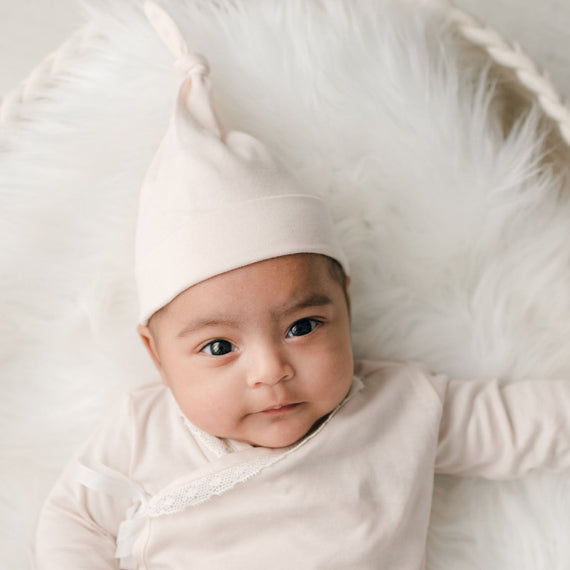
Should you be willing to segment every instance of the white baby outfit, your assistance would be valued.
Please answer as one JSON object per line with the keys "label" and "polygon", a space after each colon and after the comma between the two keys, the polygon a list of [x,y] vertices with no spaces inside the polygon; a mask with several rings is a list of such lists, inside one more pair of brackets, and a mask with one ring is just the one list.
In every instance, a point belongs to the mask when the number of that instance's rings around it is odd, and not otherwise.
{"label": "white baby outfit", "polygon": [[192,426],[182,414],[169,390],[158,384],[132,392],[117,418],[97,433],[68,466],[45,504],[38,531],[37,552],[39,570],[135,568],[156,570],[219,569],[378,569],[416,570],[423,569],[434,472],[500,478],[519,477],[538,467],[553,470],[570,469],[570,382],[558,381],[522,382],[503,386],[496,382],[453,382],[416,364],[359,361],[349,395],[316,430],[289,448],[273,450],[215,438]]}

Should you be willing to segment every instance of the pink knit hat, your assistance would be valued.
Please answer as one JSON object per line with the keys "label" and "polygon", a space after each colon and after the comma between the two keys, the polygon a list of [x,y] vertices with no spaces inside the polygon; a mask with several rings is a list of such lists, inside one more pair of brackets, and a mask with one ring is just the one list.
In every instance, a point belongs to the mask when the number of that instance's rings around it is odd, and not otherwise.
{"label": "pink knit hat", "polygon": [[175,66],[185,74],[168,128],[146,175],[141,191],[136,234],[135,269],[139,298],[139,321],[145,325],[151,315],[187,288],[201,281],[236,268],[273,257],[297,253],[320,253],[336,259],[348,274],[348,262],[335,237],[326,205],[320,198],[307,192],[260,140],[240,131],[224,132],[210,101],[209,64],[202,54],[190,52],[177,26],[167,14],[153,2],[145,2],[145,14],[176,58]]}

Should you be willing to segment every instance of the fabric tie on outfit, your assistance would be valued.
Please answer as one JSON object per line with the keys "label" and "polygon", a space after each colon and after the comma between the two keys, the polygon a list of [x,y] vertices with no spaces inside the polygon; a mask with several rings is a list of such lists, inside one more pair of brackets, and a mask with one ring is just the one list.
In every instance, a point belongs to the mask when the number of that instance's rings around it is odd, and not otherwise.
{"label": "fabric tie on outfit", "polygon": [[90,489],[121,499],[128,498],[134,502],[125,515],[125,519],[119,526],[116,542],[117,546],[114,556],[119,559],[121,570],[135,570],[138,564],[132,555],[134,545],[147,521],[148,496],[142,487],[119,472],[99,463],[88,466],[85,461],[80,461],[77,467],[77,479],[81,484]]}

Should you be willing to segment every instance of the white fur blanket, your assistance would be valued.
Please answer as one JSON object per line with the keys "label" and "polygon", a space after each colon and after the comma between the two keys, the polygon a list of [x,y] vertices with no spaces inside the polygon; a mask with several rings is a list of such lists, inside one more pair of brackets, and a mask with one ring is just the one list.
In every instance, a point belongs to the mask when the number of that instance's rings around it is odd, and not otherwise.
{"label": "white fur blanket", "polygon": [[[298,176],[330,199],[334,217],[353,267],[353,329],[357,356],[420,360],[457,378],[570,378],[570,206],[566,167],[550,146],[555,140],[536,108],[526,107],[510,122],[511,103],[497,73],[482,54],[469,49],[429,4],[388,0],[329,1],[232,0],[228,1],[167,0],[161,2],[182,26],[191,47],[209,58],[215,100],[224,125],[256,135],[281,155]],[[0,133],[1,266],[0,531],[0,567],[12,570],[30,569],[32,539],[38,508],[66,459],[114,404],[120,393],[157,376],[136,334],[136,302],[133,277],[133,233],[139,184],[164,130],[180,78],[172,67],[172,59],[145,19],[137,1],[90,0],[84,14],[98,32],[78,53],[60,64],[48,84],[38,87],[38,97],[20,108],[20,117],[2,126]],[[428,547],[429,569],[551,570],[570,567],[570,477],[538,473],[524,480],[499,483],[473,479],[437,478]]]}

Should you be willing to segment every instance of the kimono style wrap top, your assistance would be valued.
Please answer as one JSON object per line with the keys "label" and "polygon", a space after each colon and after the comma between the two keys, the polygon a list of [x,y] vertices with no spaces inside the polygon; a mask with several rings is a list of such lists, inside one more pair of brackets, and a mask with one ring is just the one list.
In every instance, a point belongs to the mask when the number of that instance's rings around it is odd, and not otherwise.
{"label": "kimono style wrap top", "polygon": [[208,435],[191,424],[182,413],[168,388],[158,384],[133,391],[126,399],[118,417],[99,430],[66,467],[44,505],[37,532],[36,554],[38,570],[97,569],[185,570],[194,569],[378,569],[418,570],[424,568],[434,472],[503,479],[522,475],[537,467],[558,470],[570,468],[570,381],[527,381],[504,385],[496,381],[453,381],[413,363],[358,361],[349,395],[317,428],[291,447],[271,450]]}

